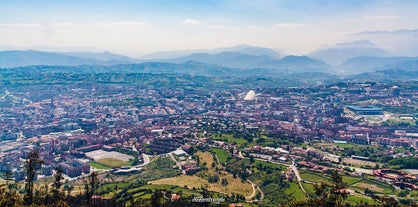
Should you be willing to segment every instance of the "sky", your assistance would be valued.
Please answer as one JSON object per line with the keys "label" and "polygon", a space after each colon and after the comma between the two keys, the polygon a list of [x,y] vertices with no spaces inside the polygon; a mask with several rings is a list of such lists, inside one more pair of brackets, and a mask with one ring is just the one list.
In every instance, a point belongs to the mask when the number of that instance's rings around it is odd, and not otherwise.
{"label": "sky", "polygon": [[[173,50],[205,49],[245,44],[278,49],[288,54],[303,55],[319,48],[341,42],[374,37],[364,36],[366,31],[390,32],[400,30],[418,30],[418,1],[412,0],[296,0],[226,0],[222,1],[212,0],[128,0],[124,1],[92,0],[55,0],[41,1],[0,0],[0,50],[11,49],[37,49],[61,51],[107,51],[137,57],[151,52]],[[377,42],[384,44],[379,46],[385,47],[385,42],[375,38]],[[375,35],[379,33],[369,33]]]}

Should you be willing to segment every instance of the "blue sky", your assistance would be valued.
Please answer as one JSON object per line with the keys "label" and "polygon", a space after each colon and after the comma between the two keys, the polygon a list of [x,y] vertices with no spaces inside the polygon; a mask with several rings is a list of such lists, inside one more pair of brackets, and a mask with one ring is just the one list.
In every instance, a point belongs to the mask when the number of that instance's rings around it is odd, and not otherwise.
{"label": "blue sky", "polygon": [[354,39],[350,34],[366,31],[391,31],[405,29],[418,29],[418,1],[399,0],[395,1],[353,0],[300,0],[296,1],[264,0],[227,0],[223,1],[207,0],[190,0],[176,1],[172,0],[124,1],[83,1],[79,0],[65,1],[61,0],[39,1],[0,1],[0,49],[15,48],[19,49],[42,48],[61,50],[102,50],[135,56],[155,51],[222,47],[240,44],[249,44],[280,49],[291,54],[304,54],[325,45]]}

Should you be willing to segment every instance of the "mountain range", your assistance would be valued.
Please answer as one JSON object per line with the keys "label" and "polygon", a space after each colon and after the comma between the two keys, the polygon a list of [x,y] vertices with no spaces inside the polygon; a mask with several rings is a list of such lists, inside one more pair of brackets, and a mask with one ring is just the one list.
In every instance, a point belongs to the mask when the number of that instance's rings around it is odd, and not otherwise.
{"label": "mountain range", "polygon": [[[47,52],[31,50],[18,51],[20,50],[0,51],[0,68],[6,68],[21,67],[35,65],[65,66],[96,65],[108,66],[115,65],[126,65],[142,63],[140,67],[142,72],[160,71],[176,73],[181,73],[182,70],[190,74],[221,74],[228,75],[231,69],[235,69],[235,71],[245,71],[251,74],[261,75],[311,73],[352,74],[367,72],[372,72],[382,70],[395,70],[414,71],[418,70],[418,57],[387,57],[385,51],[372,42],[364,40],[342,43],[321,48],[304,56],[299,56],[289,55],[285,56],[273,49],[246,45],[240,45],[232,47],[195,51],[174,51],[155,53],[142,57],[145,59],[137,59],[105,52],[100,53],[86,52],[74,52],[70,53],[56,52]],[[160,57],[155,59],[147,59],[143,57]]]}
{"label": "mountain range", "polygon": [[215,54],[225,52],[235,52],[248,55],[261,56],[268,56],[272,58],[278,58],[282,57],[282,53],[277,50],[271,49],[272,48],[259,47],[248,45],[240,45],[229,47],[215,48],[211,49],[193,50],[183,50],[165,51],[161,51],[148,54],[141,57],[141,59],[148,60],[157,60],[172,59],[187,56],[198,53]]}
{"label": "mountain range", "polygon": [[418,57],[378,57],[362,56],[360,57],[351,58],[343,62],[340,67],[344,71],[353,74],[357,73],[368,72],[383,70],[394,70],[398,69],[408,71],[418,71]]}
{"label": "mountain range", "polygon": [[100,53],[82,52],[76,53],[67,53],[47,52],[31,50],[12,50],[8,51],[0,51],[0,67],[6,68],[27,66],[34,65],[61,65],[65,66],[86,65],[111,65],[129,63],[136,63],[140,61],[138,60],[121,55],[117,55],[110,53],[106,52]]}
{"label": "mountain range", "polygon": [[362,56],[377,56],[377,57],[386,55],[386,51],[380,48],[375,44],[367,40],[357,40],[357,41],[341,43],[330,46],[324,47],[310,53],[309,56],[325,61],[326,63],[334,66],[339,65],[347,59]]}

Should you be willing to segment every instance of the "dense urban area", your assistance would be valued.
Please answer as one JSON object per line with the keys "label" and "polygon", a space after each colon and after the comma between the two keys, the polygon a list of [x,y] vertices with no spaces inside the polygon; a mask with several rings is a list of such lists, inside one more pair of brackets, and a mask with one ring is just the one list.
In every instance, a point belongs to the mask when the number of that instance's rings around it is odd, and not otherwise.
{"label": "dense urban area", "polygon": [[123,206],[216,206],[220,205],[233,206],[314,206],[313,202],[331,202],[329,206],[412,205],[418,203],[418,82],[359,82],[338,80],[326,84],[320,83],[290,87],[277,84],[274,79],[250,77],[235,80],[185,75],[134,73],[70,73],[48,72],[42,69],[27,72],[15,69],[19,72],[3,70],[0,77],[0,167],[3,193],[9,193],[9,200],[2,199],[3,207],[13,202],[44,204],[46,199],[63,201],[62,205]]}

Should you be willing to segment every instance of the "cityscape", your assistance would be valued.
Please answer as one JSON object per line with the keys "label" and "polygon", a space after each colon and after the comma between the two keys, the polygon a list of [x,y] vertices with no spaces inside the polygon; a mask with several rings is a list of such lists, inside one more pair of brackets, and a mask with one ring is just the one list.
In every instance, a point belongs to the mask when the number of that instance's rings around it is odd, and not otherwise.
{"label": "cityscape", "polygon": [[[81,78],[68,75],[64,85],[58,81],[51,84],[37,83],[37,77],[20,79],[15,78],[14,87],[6,86],[1,96],[1,170],[17,182],[24,182],[27,176],[23,161],[29,159],[31,150],[37,150],[43,162],[36,174],[36,181],[48,180],[58,168],[62,170],[69,189],[82,189],[80,182],[92,172],[99,172],[99,176],[104,176],[98,189],[103,191],[97,199],[107,199],[104,187],[126,179],[142,179],[142,174],[147,173],[149,164],[160,159],[168,164],[168,170],[158,177],[143,178],[151,183],[172,184],[182,187],[185,180],[196,180],[189,185],[194,188],[205,186],[216,193],[222,194],[227,191],[242,193],[237,201],[246,202],[285,203],[297,193],[312,193],[313,185],[323,182],[328,184],[332,171],[337,170],[346,182],[349,195],[365,201],[371,200],[374,194],[394,195],[398,192],[410,192],[412,196],[418,188],[416,176],[416,151],[418,142],[416,109],[418,92],[416,82],[382,83],[371,82],[357,83],[349,82],[307,87],[263,88],[245,89],[245,82],[238,88],[209,90],[193,83],[199,83],[199,79],[181,84],[182,80],[194,77],[181,77],[157,88],[150,84],[140,85],[121,83],[117,79],[103,83],[89,83]],[[264,180],[271,176],[282,179],[284,201],[275,201],[278,192],[264,192],[269,186]],[[164,82],[166,78],[172,79],[177,76],[150,75],[149,80]],[[239,182],[239,186],[218,185],[222,181],[212,182],[216,177],[226,183]],[[21,81],[36,83],[29,87]],[[213,171],[215,167],[219,175]]]}
{"label": "cityscape", "polygon": [[123,2],[105,1],[19,2],[7,1],[0,3],[0,206],[18,206],[77,207],[81,206],[122,207],[218,206],[241,207],[306,207],[310,206],[343,207],[355,206],[368,207],[418,206],[418,29],[416,9],[418,5],[415,1],[299,1],[238,1],[127,1]]}

